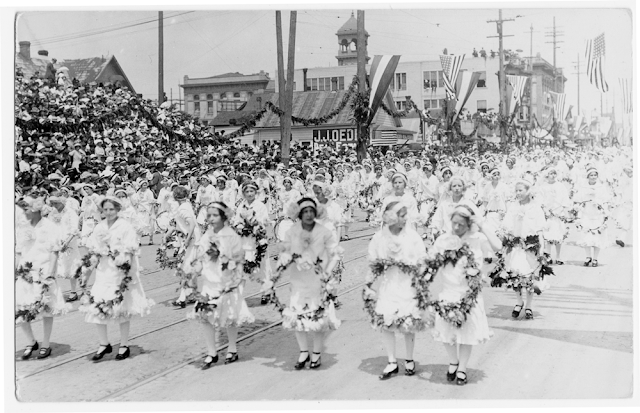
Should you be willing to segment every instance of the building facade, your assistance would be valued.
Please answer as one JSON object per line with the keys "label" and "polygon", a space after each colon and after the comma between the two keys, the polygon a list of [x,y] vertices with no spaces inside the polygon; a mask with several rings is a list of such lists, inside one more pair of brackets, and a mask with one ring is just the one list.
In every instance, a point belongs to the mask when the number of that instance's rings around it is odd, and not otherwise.
{"label": "building facade", "polygon": [[179,86],[183,89],[184,97],[184,111],[189,114],[199,119],[205,124],[209,124],[222,112],[230,112],[241,110],[254,94],[266,92],[270,82],[269,74],[261,70],[259,74],[245,75],[238,73],[230,73],[204,78],[190,78],[184,75],[184,83]]}

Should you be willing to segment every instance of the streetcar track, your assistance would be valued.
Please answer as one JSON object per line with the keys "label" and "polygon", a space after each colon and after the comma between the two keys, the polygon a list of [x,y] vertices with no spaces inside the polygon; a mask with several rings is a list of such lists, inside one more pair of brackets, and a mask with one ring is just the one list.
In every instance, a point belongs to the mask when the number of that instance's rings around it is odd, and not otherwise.
{"label": "streetcar track", "polygon": [[[128,385],[124,388],[96,400],[99,402],[119,397],[169,374],[193,363],[201,359],[207,354],[204,352],[197,355],[163,370],[131,385]],[[237,338],[237,344],[261,333],[269,330],[282,324],[282,320],[278,320],[268,325]],[[340,293],[337,297],[343,296],[351,292],[364,286],[367,282],[362,282]],[[219,347],[217,351],[222,351],[228,348],[228,343]],[[366,256],[368,254],[364,254],[358,258]]]}
{"label": "streetcar track", "polygon": [[[95,353],[94,351],[89,351],[51,365],[23,376],[17,378],[17,380],[22,380],[61,366],[88,356]],[[129,341],[163,330],[167,328],[172,327],[183,322],[188,321],[185,317],[181,319],[155,328],[130,337]],[[362,254],[343,262],[344,265],[367,256],[367,254]],[[261,290],[243,297],[246,299],[255,297],[261,294]],[[278,285],[274,288],[281,288],[291,284],[288,281]],[[224,350],[228,344],[220,348]],[[119,342],[113,344],[119,346]],[[245,334],[244,339],[248,338]],[[166,300],[162,302],[169,301]],[[343,295],[344,293],[339,295]]]}

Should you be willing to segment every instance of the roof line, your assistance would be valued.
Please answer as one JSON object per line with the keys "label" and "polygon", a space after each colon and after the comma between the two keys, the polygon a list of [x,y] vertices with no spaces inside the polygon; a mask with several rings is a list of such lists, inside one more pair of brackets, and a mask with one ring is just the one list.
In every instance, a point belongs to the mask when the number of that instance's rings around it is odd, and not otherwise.
{"label": "roof line", "polygon": [[[128,85],[131,89],[133,93],[137,93],[136,92],[128,78],[126,74],[115,57],[115,55],[112,55],[108,63],[112,62],[113,61],[120,70]],[[102,68],[102,69],[99,74],[96,78],[104,71],[108,64]],[[158,97],[159,102],[162,97]]]}

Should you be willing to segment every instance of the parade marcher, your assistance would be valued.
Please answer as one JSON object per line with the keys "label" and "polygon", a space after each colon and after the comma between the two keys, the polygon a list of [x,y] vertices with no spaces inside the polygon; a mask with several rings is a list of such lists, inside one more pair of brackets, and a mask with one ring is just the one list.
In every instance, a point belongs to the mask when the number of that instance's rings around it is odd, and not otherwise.
{"label": "parade marcher", "polygon": [[[29,341],[21,358],[28,359],[34,351],[39,349],[38,358],[42,359],[50,356],[51,352],[50,341],[53,325],[53,317],[69,312],[71,305],[65,302],[60,288],[55,278],[56,265],[60,251],[64,249],[66,240],[62,239],[62,232],[56,224],[47,218],[42,216],[42,211],[45,206],[42,198],[26,197],[17,204],[23,210],[27,221],[21,226],[16,228],[16,266],[15,293],[16,307],[15,320]],[[43,336],[42,347],[35,339],[31,324],[39,319],[43,320]]]}
{"label": "parade marcher", "polygon": [[336,237],[336,239],[341,240],[340,236],[343,219],[341,206],[330,197],[333,195],[332,187],[328,184],[319,180],[312,181],[311,187],[318,204],[322,206],[324,211],[317,219],[317,221],[331,231]]}
{"label": "parade marcher", "polygon": [[435,211],[431,225],[431,231],[435,238],[442,233],[451,233],[450,219],[448,219],[455,205],[462,201],[465,197],[466,189],[466,182],[460,177],[456,176],[449,179],[447,183],[447,187],[443,191]]}
{"label": "parade marcher", "polygon": [[211,177],[205,174],[200,177],[200,184],[198,187],[195,202],[197,213],[197,221],[200,226],[204,227],[206,219],[207,211],[207,207],[210,203],[214,201],[216,194],[216,189],[211,183]]}
{"label": "parade marcher", "polygon": [[196,216],[190,201],[187,199],[189,192],[184,186],[176,186],[173,190],[173,198],[179,205],[173,217],[175,221],[176,226],[168,229],[163,238],[163,243],[166,244],[167,240],[175,233],[178,239],[180,245],[179,249],[183,252],[182,259],[176,272],[176,276],[181,278],[178,298],[171,304],[185,309],[187,301],[192,301],[191,296],[194,290],[196,281],[188,271],[190,264],[193,260],[197,249],[196,246],[201,236],[201,232],[196,222]]}
{"label": "parade marcher", "polygon": [[137,193],[137,204],[136,209],[142,222],[141,233],[149,236],[149,245],[153,245],[155,210],[156,199],[153,193],[149,187],[149,182],[144,178],[140,183],[140,188]]}
{"label": "parade marcher", "polygon": [[53,209],[47,217],[52,221],[58,225],[60,233],[59,235],[66,246],[65,251],[58,254],[57,269],[57,277],[70,280],[71,290],[66,300],[70,302],[78,300],[77,285],[77,281],[74,277],[75,270],[74,263],[80,256],[78,248],[78,239],[80,235],[79,226],[79,218],[76,211],[66,205],[70,200],[64,196],[62,191],[56,191],[47,199]]}
{"label": "parade marcher", "polygon": [[493,228],[499,228],[502,220],[507,210],[507,201],[511,195],[508,187],[501,181],[501,171],[497,168],[492,168],[489,173],[492,182],[484,187],[484,192],[479,196],[483,203],[483,207],[486,219],[488,220]]}
{"label": "parade marcher", "polygon": [[[386,207],[389,203],[397,201],[402,203],[407,209],[407,223],[415,229],[419,218],[419,214],[416,199],[413,195],[407,188],[408,180],[405,174],[401,172],[395,172],[391,178],[391,182],[393,186],[393,193],[383,199],[381,211],[386,211]],[[378,221],[382,224],[382,215]]]}
{"label": "parade marcher", "polygon": [[[543,233],[546,226],[545,216],[539,201],[534,199],[531,189],[533,185],[529,180],[521,178],[516,181],[515,189],[517,202],[508,204],[507,212],[503,221],[503,228],[510,238],[514,241],[507,245],[503,242],[504,269],[515,282],[512,287],[516,294],[517,302],[512,312],[512,317],[517,318],[524,307],[526,319],[533,319],[532,304],[534,291],[538,293],[548,288],[548,283],[544,278],[543,268],[545,264],[541,259],[544,253],[544,244]],[[523,299],[523,294],[526,294],[526,303]]]}
{"label": "parade marcher", "polygon": [[150,309],[154,304],[153,300],[147,298],[142,286],[139,271],[139,244],[135,231],[129,223],[118,216],[121,209],[121,203],[113,198],[105,198],[99,205],[106,218],[97,225],[87,243],[88,250],[97,256],[96,279],[88,295],[84,297],[79,311],[85,313],[85,321],[97,325],[100,346],[91,360],[97,361],[112,351],[107,332],[107,324],[118,323],[120,330],[120,344],[116,360],[123,360],[130,356],[129,342],[130,320],[137,316],[143,317],[150,313]]}
{"label": "parade marcher", "polygon": [[578,210],[578,219],[576,223],[578,241],[575,243],[584,248],[586,257],[584,266],[598,267],[598,257],[601,249],[609,246],[610,242],[606,231],[607,221],[609,217],[609,204],[612,198],[611,192],[606,185],[599,180],[599,173],[596,168],[590,167],[585,174],[587,178],[586,182],[576,187],[573,200]]}
{"label": "parade marcher", "polygon": [[[283,244],[283,251],[279,257],[279,268],[286,267],[284,271],[290,275],[291,294],[289,304],[282,312],[284,330],[294,330],[300,351],[300,355],[294,367],[298,370],[303,369],[308,361],[312,369],[320,367],[326,331],[337,329],[341,324],[335,313],[335,304],[333,300],[324,298],[328,295],[335,296],[338,282],[330,276],[340,259],[341,251],[335,234],[317,222],[315,218],[321,218],[325,208],[312,199],[303,197],[288,211],[289,218],[298,220],[286,234]],[[264,287],[273,295],[274,283],[270,280]],[[309,355],[309,346],[308,339],[311,334],[313,343],[312,348],[313,354]]]}
{"label": "parade marcher", "polygon": [[[435,340],[443,342],[449,358],[449,368],[446,376],[448,381],[456,381],[459,386],[467,383],[467,367],[473,346],[487,341],[491,336],[481,292],[478,292],[475,303],[466,317],[463,325],[459,327],[453,325],[438,314],[435,315],[435,323],[433,334]],[[501,242],[488,222],[482,220],[478,210],[471,202],[456,204],[448,219],[451,221],[452,232],[443,234],[437,238],[432,248],[429,249],[429,255],[443,254],[447,251],[458,250],[464,245],[468,247],[473,255],[476,271],[482,268],[484,259],[502,248]],[[454,264],[446,263],[437,270],[436,277],[443,277],[444,283],[443,288],[438,297],[442,301],[455,303],[460,301],[467,293],[470,287],[466,278],[467,274],[461,259]]]}
{"label": "parade marcher", "polygon": [[[413,353],[415,341],[415,333],[425,328],[425,321],[418,306],[415,289],[412,285],[412,278],[411,274],[403,272],[399,266],[390,266],[381,276],[381,281],[377,293],[365,289],[365,297],[373,295],[378,296],[374,306],[365,306],[369,311],[372,326],[382,332],[384,347],[387,353],[388,363],[379,378],[384,380],[399,372],[396,356],[396,342],[395,333],[399,332],[404,336],[405,346],[405,375],[414,375],[416,366],[413,357]],[[426,257],[426,251],[421,238],[412,226],[408,224],[408,207],[401,201],[392,201],[386,204],[383,216],[383,228],[372,237],[368,249],[370,262],[393,260],[408,266],[415,266]]]}
{"label": "parade marcher", "polygon": [[556,255],[556,259],[550,262],[562,266],[564,262],[560,260],[560,256],[562,245],[568,234],[568,228],[564,221],[571,204],[565,185],[557,180],[558,173],[554,167],[547,169],[544,173],[547,182],[540,185],[538,189],[540,194],[540,202],[545,213],[547,226],[542,234],[546,244],[546,252],[551,256],[552,245],[555,245]]}
{"label": "parade marcher", "polygon": [[[260,187],[255,182],[251,181],[242,185],[242,193],[243,197],[237,208],[234,218],[234,224],[241,224],[245,226],[260,226],[267,230],[270,220],[268,214],[267,206],[256,198]],[[248,276],[252,274],[254,278],[262,280],[270,279],[272,271],[268,248],[258,265],[259,269],[254,272],[256,273],[246,274]],[[258,246],[258,242],[254,234],[249,236],[242,237],[242,243],[245,254],[245,259],[249,261],[257,260],[256,254]],[[268,296],[263,294],[261,298],[261,304],[268,304]]]}
{"label": "parade marcher", "polygon": [[216,330],[226,327],[227,337],[229,342],[225,359],[225,364],[233,363],[238,360],[237,342],[238,328],[255,321],[243,297],[244,283],[242,268],[244,253],[241,237],[228,225],[232,212],[225,203],[213,202],[207,208],[207,216],[208,228],[198,242],[196,255],[197,267],[194,271],[200,273],[200,279],[198,283],[198,298],[193,310],[187,317],[202,322],[207,348],[207,354],[200,367],[206,370],[218,361],[216,342]]}
{"label": "parade marcher", "polygon": [[293,202],[297,202],[297,200],[301,198],[302,194],[297,190],[293,188],[293,179],[290,177],[283,177],[283,187],[278,192],[278,199],[279,205],[278,210],[278,214],[280,217],[285,216],[285,211],[288,211],[289,205]]}
{"label": "parade marcher", "polygon": [[91,184],[84,184],[82,187],[85,193],[80,208],[81,213],[80,217],[82,224],[81,236],[80,243],[83,244],[85,240],[89,237],[97,224],[101,219],[101,213],[98,205],[102,197],[99,194],[95,193],[95,186]]}
{"label": "parade marcher", "polygon": [[353,222],[353,209],[355,205],[355,197],[357,192],[353,183],[344,177],[344,172],[338,170],[335,175],[336,179],[332,185],[333,191],[336,195],[335,201],[341,208],[342,221],[341,223],[341,236],[340,240],[348,240],[349,238],[348,232],[350,223]]}

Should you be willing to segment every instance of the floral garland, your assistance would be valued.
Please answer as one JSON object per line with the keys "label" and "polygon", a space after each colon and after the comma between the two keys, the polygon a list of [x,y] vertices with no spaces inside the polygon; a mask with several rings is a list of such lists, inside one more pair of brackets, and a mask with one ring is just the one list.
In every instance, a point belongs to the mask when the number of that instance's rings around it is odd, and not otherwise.
{"label": "floral garland", "polygon": [[[588,229],[584,231],[589,232],[594,235],[597,234],[602,234],[602,231],[604,231],[607,225],[609,218],[606,214],[604,208],[601,204],[595,203],[596,208],[603,213],[603,222],[596,228]],[[577,211],[582,209],[587,202],[577,202],[575,203],[581,206],[575,209]],[[578,220],[575,225],[577,230],[585,230]]]}
{"label": "floral garland", "polygon": [[[74,277],[80,278],[79,283],[82,290],[82,295],[81,302],[83,305],[92,306],[99,311],[97,315],[100,319],[116,318],[114,307],[120,305],[124,299],[124,294],[133,278],[129,274],[131,267],[131,262],[126,262],[116,265],[117,269],[124,274],[124,276],[118,288],[115,292],[115,299],[96,301],[87,287],[88,276],[90,275],[91,271],[97,264],[101,255],[93,252],[90,252],[81,259],[81,265],[75,272]],[[105,256],[114,260],[122,254],[118,250],[110,252]]]}
{"label": "floral garland", "polygon": [[397,318],[394,321],[390,326],[386,324],[383,316],[375,311],[377,300],[377,293],[372,287],[375,281],[391,267],[396,267],[402,272],[410,275],[412,279],[411,284],[416,291],[416,299],[418,302],[418,309],[425,311],[428,307],[428,293],[426,285],[423,280],[424,270],[420,265],[411,265],[391,259],[377,259],[370,263],[370,272],[365,281],[365,286],[362,293],[362,297],[364,302],[364,309],[369,315],[375,327],[395,327],[401,330],[405,330],[409,331],[416,328],[421,329],[425,326],[425,320],[409,315]]}
{"label": "floral garland", "polygon": [[513,235],[504,233],[497,235],[502,239],[503,250],[497,254],[498,259],[495,267],[488,276],[492,280],[491,287],[503,287],[519,292],[524,288],[527,292],[540,295],[542,292],[536,282],[543,280],[546,275],[555,275],[553,269],[549,266],[550,259],[550,255],[545,253],[537,258],[539,265],[529,274],[517,274],[510,270],[508,272],[504,267],[504,257],[516,247],[520,247],[525,251],[537,255],[541,247],[538,235],[531,235],[524,238],[511,236]]}
{"label": "floral garland", "polygon": [[458,118],[458,121],[453,123],[453,129],[457,134],[459,136],[463,138],[467,139],[475,135],[480,125],[476,122],[474,122],[474,128],[470,134],[466,135],[462,132],[461,127],[460,121]]}
{"label": "floral garland", "polygon": [[208,317],[214,314],[215,310],[218,306],[218,302],[223,296],[232,292],[239,288],[241,282],[225,288],[216,296],[212,297],[207,294],[203,294],[199,293],[194,294],[192,298],[195,300],[194,311],[196,314],[196,318],[202,321],[206,321]]}
{"label": "floral garland", "polygon": [[429,300],[429,309],[434,311],[447,322],[458,328],[462,327],[466,321],[468,315],[477,302],[477,297],[482,287],[481,280],[481,274],[475,261],[473,253],[467,244],[463,244],[458,250],[447,250],[442,253],[437,253],[434,258],[427,260],[427,267],[424,281],[427,287],[433,280],[438,270],[449,264],[455,266],[460,259],[466,259],[464,269],[469,288],[465,296],[458,303],[453,303],[442,300]]}
{"label": "floral garland", "polygon": [[242,237],[254,237],[256,244],[255,252],[251,251],[246,251],[245,256],[245,260],[243,264],[243,271],[247,274],[254,274],[258,271],[268,249],[268,241],[266,229],[255,220],[255,211],[253,211],[252,215],[243,217],[241,216],[232,223],[232,227],[236,233]]}
{"label": "floral garland", "polygon": [[[158,249],[156,253],[156,262],[158,262],[161,269],[176,269],[183,260],[186,253],[186,249],[181,244],[174,233],[169,236]],[[172,257],[168,257],[167,250],[170,249],[174,249]]]}
{"label": "floral garland", "polygon": [[337,301],[337,287],[339,283],[339,275],[341,271],[334,271],[330,274],[325,273],[321,266],[322,261],[319,257],[313,262],[311,258],[304,255],[294,254],[284,253],[280,254],[275,274],[264,284],[263,291],[269,291],[269,302],[274,304],[277,310],[281,313],[285,310],[285,307],[280,301],[275,293],[274,287],[279,280],[286,269],[294,262],[299,270],[309,270],[313,268],[316,274],[320,275],[321,286],[322,290],[321,303],[317,309],[313,311],[297,315],[298,320],[306,319],[312,322],[318,322],[324,317],[325,309],[329,307],[332,302],[336,308],[340,306]]}
{"label": "floral garland", "polygon": [[[34,302],[25,306],[19,306],[15,313],[15,320],[18,324],[26,322],[31,322],[37,319],[38,315],[44,312],[50,312],[51,310],[45,299],[45,295],[49,290],[49,283],[47,283],[55,278],[50,276],[43,281],[36,281],[32,275],[33,265],[31,262],[25,262],[25,264],[19,266],[15,273],[15,278],[16,280],[20,278],[29,284],[37,284],[41,286],[41,292],[39,298]],[[38,272],[41,277],[43,272],[40,268]]]}

